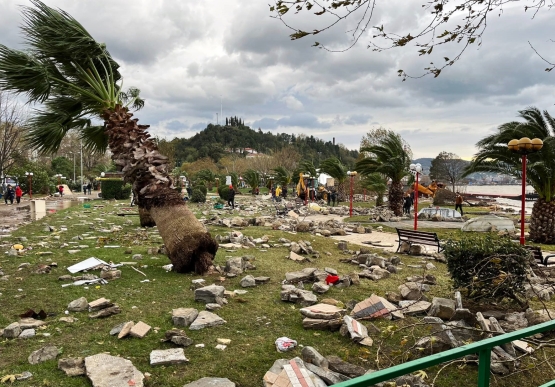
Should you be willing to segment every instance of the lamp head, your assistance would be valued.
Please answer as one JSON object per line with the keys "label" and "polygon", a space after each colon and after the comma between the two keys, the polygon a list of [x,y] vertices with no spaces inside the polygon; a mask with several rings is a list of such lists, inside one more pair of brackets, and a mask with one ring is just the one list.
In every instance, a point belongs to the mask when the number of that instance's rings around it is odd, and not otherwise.
{"label": "lamp head", "polygon": [[516,139],[511,139],[508,144],[508,148],[510,151],[517,152],[519,149],[519,141]]}
{"label": "lamp head", "polygon": [[416,165],[414,164],[410,164],[409,169],[411,170],[415,170]]}
{"label": "lamp head", "polygon": [[532,149],[532,141],[527,137],[523,137],[518,141],[519,151],[524,152],[531,151]]}
{"label": "lamp head", "polygon": [[532,149],[533,151],[537,151],[541,150],[543,146],[543,142],[542,140],[538,138],[535,138],[531,140],[532,145]]}
{"label": "lamp head", "polygon": [[101,172],[100,176],[101,174],[101,177],[105,177],[105,172]]}
{"label": "lamp head", "polygon": [[420,163],[417,163],[415,166],[415,171],[419,173],[422,171],[422,167]]}

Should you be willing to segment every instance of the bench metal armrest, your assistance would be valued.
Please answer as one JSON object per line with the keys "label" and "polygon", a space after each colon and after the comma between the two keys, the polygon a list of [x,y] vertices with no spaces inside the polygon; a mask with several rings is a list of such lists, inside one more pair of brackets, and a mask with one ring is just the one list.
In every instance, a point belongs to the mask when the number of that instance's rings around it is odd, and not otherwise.
{"label": "bench metal armrest", "polygon": [[553,255],[550,255],[543,257],[543,262],[542,262],[546,267],[548,264],[549,257],[550,258],[555,258],[555,254],[551,254]]}

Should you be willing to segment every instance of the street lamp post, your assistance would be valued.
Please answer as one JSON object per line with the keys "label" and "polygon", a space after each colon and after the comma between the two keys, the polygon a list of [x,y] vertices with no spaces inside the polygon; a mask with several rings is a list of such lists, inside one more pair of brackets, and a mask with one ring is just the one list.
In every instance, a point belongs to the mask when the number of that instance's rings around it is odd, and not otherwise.
{"label": "street lamp post", "polygon": [[32,182],[33,172],[25,172],[25,176],[29,177],[28,178],[29,186],[29,196],[31,200],[32,198]]}
{"label": "street lamp post", "polygon": [[418,224],[418,193],[419,175],[422,170],[422,168],[421,164],[417,163],[418,164],[412,164],[409,166],[410,170],[411,173],[415,175],[414,197],[415,197],[414,209],[415,213],[414,218],[414,230],[417,230]]}
{"label": "street lamp post", "polygon": [[347,175],[350,176],[350,208],[349,213],[351,218],[352,217],[353,203],[353,184],[354,178],[357,174],[357,172],[355,171],[349,171],[348,170]]}
{"label": "street lamp post", "polygon": [[520,246],[525,244],[524,228],[525,224],[525,204],[526,194],[525,190],[526,184],[526,171],[527,155],[533,153],[538,152],[543,146],[543,142],[540,138],[529,139],[528,137],[524,137],[519,140],[517,139],[509,140],[508,147],[510,151],[521,154],[522,158],[522,185],[521,208],[521,227]]}

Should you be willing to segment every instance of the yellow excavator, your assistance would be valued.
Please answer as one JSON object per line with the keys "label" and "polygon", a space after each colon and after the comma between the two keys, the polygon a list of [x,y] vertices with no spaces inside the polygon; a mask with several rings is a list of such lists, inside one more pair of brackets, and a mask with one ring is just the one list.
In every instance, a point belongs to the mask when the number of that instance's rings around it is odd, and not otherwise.
{"label": "yellow excavator", "polygon": [[308,190],[305,183],[303,174],[302,171],[299,175],[299,181],[296,187],[297,195],[300,198],[304,201],[306,201],[308,197]]}

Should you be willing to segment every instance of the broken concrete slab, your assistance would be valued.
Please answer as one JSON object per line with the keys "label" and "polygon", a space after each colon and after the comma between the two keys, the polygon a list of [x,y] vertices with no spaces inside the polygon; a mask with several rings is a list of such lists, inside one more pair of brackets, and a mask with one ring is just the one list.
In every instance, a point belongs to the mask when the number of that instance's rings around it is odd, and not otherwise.
{"label": "broken concrete slab", "polygon": [[140,321],[132,327],[129,333],[131,337],[141,338],[145,337],[148,332],[149,332],[151,328],[152,327],[147,324],[141,321]]}
{"label": "broken concrete slab", "polygon": [[84,375],[86,374],[85,363],[84,358],[79,357],[77,358],[66,358],[58,360],[58,369],[64,371],[66,375],[71,377]]}
{"label": "broken concrete slab", "polygon": [[206,311],[201,311],[198,316],[195,320],[189,327],[190,330],[198,330],[203,329],[208,327],[212,327],[225,324],[226,322],[225,320],[213,313]]}
{"label": "broken concrete slab", "polygon": [[304,316],[309,318],[329,320],[341,318],[347,311],[332,305],[320,303],[312,306],[306,307],[300,309],[300,313]]}
{"label": "broken concrete slab", "polygon": [[183,348],[172,348],[174,349],[158,350],[153,350],[150,354],[150,366],[163,365],[168,365],[181,364],[190,361],[185,357]]}
{"label": "broken concrete slab", "polygon": [[192,382],[187,384],[182,387],[234,387],[237,385],[229,380],[230,379],[224,378],[209,377],[205,377]]}
{"label": "broken concrete slab", "polygon": [[55,359],[58,356],[59,350],[56,346],[49,345],[42,348],[31,353],[28,358],[29,364],[38,364],[42,362]]}
{"label": "broken concrete slab", "polygon": [[131,331],[134,326],[135,325],[133,321],[129,321],[124,324],[121,330],[118,334],[118,339],[121,339],[129,335]]}
{"label": "broken concrete slab", "polygon": [[206,286],[195,290],[194,293],[195,301],[199,301],[206,304],[211,303],[216,303],[221,304],[224,297],[225,287],[221,286],[213,284],[213,285]]}
{"label": "broken concrete slab", "polygon": [[172,319],[174,326],[179,326],[186,327],[190,326],[193,321],[197,318],[199,313],[197,309],[193,308],[178,308],[172,310]]}
{"label": "broken concrete slab", "polygon": [[91,380],[93,387],[102,387],[125,386],[143,387],[144,376],[129,360],[119,357],[103,354],[98,354],[84,358],[87,377]]}

